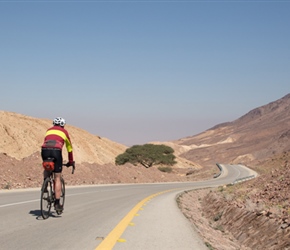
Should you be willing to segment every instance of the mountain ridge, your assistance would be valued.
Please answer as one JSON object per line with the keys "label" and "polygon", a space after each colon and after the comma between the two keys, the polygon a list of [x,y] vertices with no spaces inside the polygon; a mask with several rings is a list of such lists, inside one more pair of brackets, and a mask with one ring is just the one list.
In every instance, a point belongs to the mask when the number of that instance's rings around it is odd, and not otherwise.
{"label": "mountain ridge", "polygon": [[186,146],[191,149],[180,155],[180,156],[204,166],[214,165],[216,162],[225,163],[238,163],[251,164],[269,157],[273,154],[290,150],[290,93],[280,99],[254,109],[237,119],[231,122],[227,122],[219,124],[199,134],[174,141],[177,145]]}

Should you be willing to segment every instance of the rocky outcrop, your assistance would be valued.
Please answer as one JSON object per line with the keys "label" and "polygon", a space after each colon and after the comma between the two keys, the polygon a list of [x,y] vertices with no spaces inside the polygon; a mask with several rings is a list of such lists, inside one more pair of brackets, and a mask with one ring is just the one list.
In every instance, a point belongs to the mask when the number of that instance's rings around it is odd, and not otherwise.
{"label": "rocky outcrop", "polygon": [[230,232],[233,236],[241,245],[254,249],[259,249],[278,250],[290,248],[290,222],[287,220],[279,219],[269,210],[265,210],[259,211],[259,208],[254,209],[250,209],[251,206],[247,206],[237,203],[228,201],[224,198],[219,196],[215,193],[211,191],[204,199],[202,203],[203,211],[205,215],[211,224],[211,226],[225,232]]}

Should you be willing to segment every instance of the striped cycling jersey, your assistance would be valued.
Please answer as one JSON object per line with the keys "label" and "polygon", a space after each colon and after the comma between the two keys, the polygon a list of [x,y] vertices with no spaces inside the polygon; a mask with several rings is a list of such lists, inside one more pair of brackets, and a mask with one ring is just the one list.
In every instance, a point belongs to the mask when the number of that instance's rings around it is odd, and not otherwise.
{"label": "striped cycling jersey", "polygon": [[74,161],[73,160],[72,145],[68,132],[63,127],[59,126],[53,126],[46,131],[44,142],[42,146],[42,148],[57,148],[61,150],[65,143],[68,153],[68,157],[70,162]]}

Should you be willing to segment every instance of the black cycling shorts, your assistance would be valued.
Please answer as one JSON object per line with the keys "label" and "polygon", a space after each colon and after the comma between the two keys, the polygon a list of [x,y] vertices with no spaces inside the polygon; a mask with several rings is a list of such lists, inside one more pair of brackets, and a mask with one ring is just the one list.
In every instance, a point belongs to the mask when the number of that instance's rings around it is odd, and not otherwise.
{"label": "black cycling shorts", "polygon": [[54,170],[53,172],[57,173],[61,173],[62,171],[62,166],[63,162],[62,153],[61,149],[53,148],[42,148],[41,152],[41,156],[43,160],[47,159],[48,158],[54,158]]}

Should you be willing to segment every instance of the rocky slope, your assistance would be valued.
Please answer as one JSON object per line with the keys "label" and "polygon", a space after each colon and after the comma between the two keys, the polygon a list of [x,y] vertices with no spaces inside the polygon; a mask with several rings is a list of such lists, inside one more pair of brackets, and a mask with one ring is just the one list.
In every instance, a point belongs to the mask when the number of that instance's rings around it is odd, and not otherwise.
{"label": "rocky slope", "polygon": [[[190,175],[188,175],[189,170],[186,168],[176,168],[170,173],[162,172],[156,167],[146,168],[129,164],[122,166],[116,166],[111,163],[104,164],[88,163],[82,163],[80,164],[76,164],[76,171],[72,176],[71,172],[71,168],[64,167],[63,174],[67,185],[79,185],[102,184],[131,183],[150,183],[165,182],[182,181],[180,182],[212,178],[212,175],[203,172],[199,169],[194,170],[190,169]],[[42,174],[43,170],[41,164],[41,158],[39,153],[35,153],[25,158],[18,160],[0,152],[0,189],[13,189],[39,187],[41,186],[43,179]]]}

